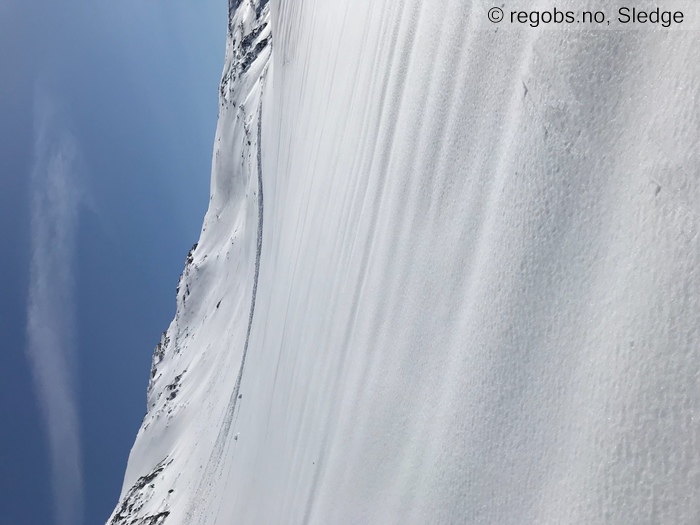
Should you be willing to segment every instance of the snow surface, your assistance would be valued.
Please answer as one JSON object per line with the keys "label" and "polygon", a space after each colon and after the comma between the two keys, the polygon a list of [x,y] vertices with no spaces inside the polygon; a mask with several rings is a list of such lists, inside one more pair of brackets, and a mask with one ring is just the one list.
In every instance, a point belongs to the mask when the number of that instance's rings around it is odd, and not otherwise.
{"label": "snow surface", "polygon": [[700,35],[695,31],[594,31],[502,30],[484,26],[482,2],[397,0],[343,2],[324,0],[233,0],[213,162],[211,200],[199,243],[189,256],[178,288],[177,314],[154,354],[147,413],[131,454],[120,500],[109,524],[173,524],[513,523],[700,523],[700,148]]}

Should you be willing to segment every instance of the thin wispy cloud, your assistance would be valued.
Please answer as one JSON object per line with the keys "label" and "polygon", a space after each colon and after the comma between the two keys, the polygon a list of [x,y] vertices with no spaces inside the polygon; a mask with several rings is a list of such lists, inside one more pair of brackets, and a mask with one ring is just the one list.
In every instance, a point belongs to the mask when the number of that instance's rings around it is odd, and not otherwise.
{"label": "thin wispy cloud", "polygon": [[37,395],[44,417],[51,457],[52,479],[57,525],[81,525],[83,516],[83,487],[79,422],[74,381],[75,361],[74,330],[74,258],[78,220],[78,209],[81,198],[77,176],[79,156],[76,140],[60,127],[54,105],[44,92],[36,90],[34,103],[35,121],[34,164],[31,176],[31,256],[27,322],[28,342],[27,351],[33,374]]}

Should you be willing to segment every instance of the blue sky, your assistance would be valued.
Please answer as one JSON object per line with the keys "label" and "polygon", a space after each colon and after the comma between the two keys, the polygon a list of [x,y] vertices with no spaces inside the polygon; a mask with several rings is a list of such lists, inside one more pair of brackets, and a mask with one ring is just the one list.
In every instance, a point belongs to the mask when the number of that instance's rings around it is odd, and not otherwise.
{"label": "blue sky", "polygon": [[3,247],[0,269],[0,510],[3,525],[72,525],[104,523],[117,501],[128,453],[145,410],[145,397],[152,350],[174,314],[175,289],[188,249],[197,239],[208,200],[210,166],[217,111],[217,89],[223,62],[226,15],[225,0],[90,0],[0,0],[0,242]]}

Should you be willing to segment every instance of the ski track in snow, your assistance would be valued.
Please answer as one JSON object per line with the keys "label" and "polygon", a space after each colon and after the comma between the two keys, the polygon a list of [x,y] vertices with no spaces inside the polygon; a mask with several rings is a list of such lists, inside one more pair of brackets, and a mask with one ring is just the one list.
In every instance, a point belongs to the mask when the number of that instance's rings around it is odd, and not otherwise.
{"label": "ski track in snow", "polygon": [[[210,509],[203,508],[207,505],[206,497],[209,493],[208,487],[216,483],[216,478],[222,467],[224,457],[230,448],[231,442],[230,432],[233,425],[238,403],[255,311],[262,247],[264,206],[263,193],[262,148],[261,140],[262,134],[262,108],[265,72],[260,79],[260,98],[257,110],[257,146],[256,150],[257,198],[257,215],[258,213],[254,271],[248,321],[242,356],[236,381],[227,406],[225,415],[210,457],[197,490],[198,497],[194,499],[194,503],[188,512],[187,523],[208,523],[200,517],[212,514]],[[199,515],[198,521],[192,521]]]}
{"label": "ski track in snow", "polygon": [[263,196],[263,183],[261,145],[262,127],[262,113],[263,91],[264,81],[262,76],[261,83],[260,99],[257,113],[258,117],[257,126],[257,174],[258,192],[257,196],[258,210],[257,236],[256,243],[255,266],[248,322],[244,347],[239,370],[234,388],[229,404],[228,412],[226,417],[222,440],[226,440],[230,429],[235,412],[243,376],[253,322],[254,317],[260,269],[260,263],[262,250],[264,205]]}

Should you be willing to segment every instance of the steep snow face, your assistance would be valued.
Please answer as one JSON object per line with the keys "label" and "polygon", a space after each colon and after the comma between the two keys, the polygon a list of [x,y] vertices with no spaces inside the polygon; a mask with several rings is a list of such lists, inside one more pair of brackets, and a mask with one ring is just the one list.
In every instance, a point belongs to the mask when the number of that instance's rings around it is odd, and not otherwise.
{"label": "steep snow face", "polygon": [[189,256],[178,290],[178,313],[155,351],[146,417],[135,443],[112,524],[355,523],[696,523],[700,518],[700,238],[700,107],[699,37],[697,32],[486,30],[480,2],[275,0],[233,2],[212,173],[212,196],[199,243]]}

